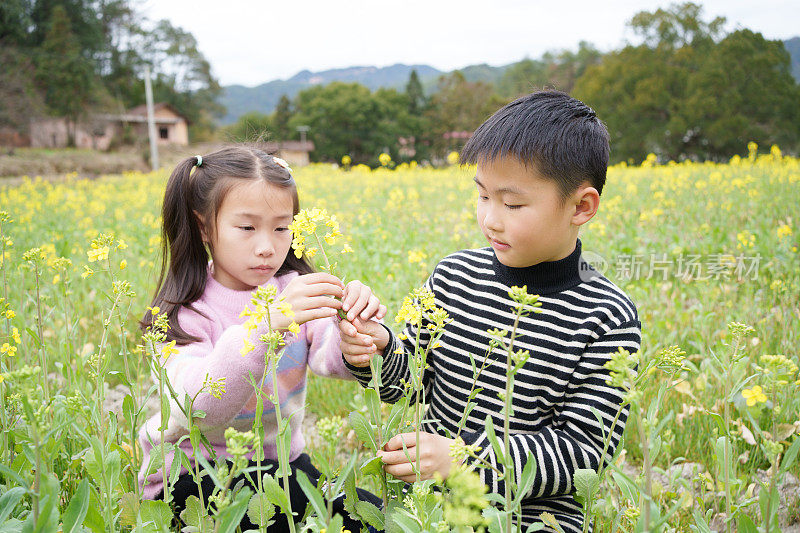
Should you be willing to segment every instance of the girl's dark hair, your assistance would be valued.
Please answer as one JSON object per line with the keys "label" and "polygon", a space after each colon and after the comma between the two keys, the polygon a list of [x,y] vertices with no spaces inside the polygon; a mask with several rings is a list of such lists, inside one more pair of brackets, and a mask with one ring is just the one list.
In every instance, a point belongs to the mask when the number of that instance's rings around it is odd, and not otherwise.
{"label": "girl's dark hair", "polygon": [[[169,318],[168,340],[176,340],[178,344],[186,344],[200,340],[181,329],[176,315],[183,306],[193,309],[192,304],[204,293],[208,272],[209,254],[201,234],[198,216],[204,221],[215,221],[205,226],[212,235],[215,230],[218,211],[225,197],[232,187],[241,180],[263,180],[270,184],[291,190],[293,200],[293,214],[299,213],[299,202],[295,182],[290,172],[264,151],[252,147],[237,146],[224,148],[204,156],[184,159],[176,167],[167,182],[162,211],[162,261],[159,279],[151,307],[159,307]],[[294,271],[304,274],[313,272],[313,268],[305,257],[299,259],[290,251],[276,275]],[[149,309],[141,321],[142,330],[150,327],[155,319]]]}

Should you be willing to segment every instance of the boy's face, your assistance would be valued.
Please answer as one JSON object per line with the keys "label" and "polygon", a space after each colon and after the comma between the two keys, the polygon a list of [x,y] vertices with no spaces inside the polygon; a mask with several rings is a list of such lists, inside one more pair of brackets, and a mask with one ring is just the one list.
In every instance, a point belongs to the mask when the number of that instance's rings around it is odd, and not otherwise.
{"label": "boy's face", "polygon": [[543,262],[562,259],[572,253],[575,248],[579,223],[575,225],[577,191],[563,203],[557,185],[552,180],[544,179],[535,168],[527,167],[514,157],[499,157],[492,161],[481,160],[478,164],[475,180],[478,189],[477,214],[478,224],[495,252],[499,261],[506,266],[519,268],[531,266]]}

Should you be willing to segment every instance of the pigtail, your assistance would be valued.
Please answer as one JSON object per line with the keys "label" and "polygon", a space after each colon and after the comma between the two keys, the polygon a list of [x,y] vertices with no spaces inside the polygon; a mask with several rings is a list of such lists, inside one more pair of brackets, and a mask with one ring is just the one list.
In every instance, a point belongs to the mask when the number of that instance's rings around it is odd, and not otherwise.
{"label": "pigtail", "polygon": [[[198,208],[196,188],[198,179],[202,178],[203,168],[197,166],[198,158],[192,157],[184,160],[175,168],[167,182],[162,210],[162,258],[159,279],[151,307],[157,307],[168,316],[170,328],[167,334],[168,340],[176,340],[178,344],[185,344],[199,340],[181,329],[177,317],[179,311],[182,306],[189,306],[204,293],[207,278],[208,256],[195,212]],[[154,318],[149,309],[145,314],[141,323],[143,329],[151,326]]]}

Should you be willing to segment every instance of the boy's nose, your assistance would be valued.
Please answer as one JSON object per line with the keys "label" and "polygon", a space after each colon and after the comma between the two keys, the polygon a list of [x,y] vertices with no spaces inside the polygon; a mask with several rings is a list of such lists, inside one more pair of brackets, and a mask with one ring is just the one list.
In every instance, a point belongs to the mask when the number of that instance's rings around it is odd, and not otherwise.
{"label": "boy's nose", "polygon": [[495,231],[500,231],[502,228],[502,222],[500,217],[495,216],[491,209],[486,211],[484,218],[484,226],[488,229]]}

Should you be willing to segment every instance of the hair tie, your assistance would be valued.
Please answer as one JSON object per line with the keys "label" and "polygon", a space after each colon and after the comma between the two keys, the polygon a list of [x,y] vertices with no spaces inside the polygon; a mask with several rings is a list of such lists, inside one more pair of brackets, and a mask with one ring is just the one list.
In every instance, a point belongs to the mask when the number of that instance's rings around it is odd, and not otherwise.
{"label": "hair tie", "polygon": [[197,155],[195,156],[197,160],[197,161],[195,166],[199,168],[200,167],[201,167],[203,160],[201,155]]}

